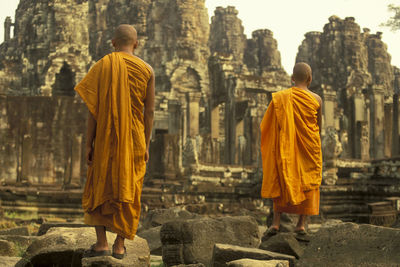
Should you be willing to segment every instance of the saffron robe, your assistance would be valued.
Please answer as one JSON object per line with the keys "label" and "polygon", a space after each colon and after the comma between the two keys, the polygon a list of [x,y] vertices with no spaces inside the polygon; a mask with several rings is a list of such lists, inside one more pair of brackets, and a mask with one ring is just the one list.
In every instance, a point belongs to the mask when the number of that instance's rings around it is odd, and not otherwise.
{"label": "saffron robe", "polygon": [[144,176],[146,171],[145,154],[146,149],[143,111],[148,82],[152,74],[146,63],[137,57],[121,52],[114,52],[104,57],[95,64],[84,78],[75,88],[87,106],[97,123],[94,143],[93,164],[88,166],[87,179],[83,194],[82,203],[85,214],[84,220],[87,225],[106,226],[116,233],[128,239],[134,239],[138,225],[140,213],[140,199]]}
{"label": "saffron robe", "polygon": [[273,198],[275,211],[310,215],[319,214],[319,188],[322,178],[322,158],[321,143],[317,116],[320,104],[311,93],[299,88],[293,87],[273,94],[271,102],[260,125],[261,131],[261,149],[263,172],[263,180],[261,192],[262,198]]}

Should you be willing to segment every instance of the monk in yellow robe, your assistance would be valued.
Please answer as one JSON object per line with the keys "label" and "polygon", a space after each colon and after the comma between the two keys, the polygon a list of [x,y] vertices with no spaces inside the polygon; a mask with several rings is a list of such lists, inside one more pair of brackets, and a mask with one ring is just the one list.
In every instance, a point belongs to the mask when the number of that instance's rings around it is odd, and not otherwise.
{"label": "monk in yellow robe", "polygon": [[263,180],[261,192],[262,197],[273,199],[274,218],[272,224],[268,230],[269,235],[279,232],[281,212],[299,214],[299,219],[295,231],[300,234],[306,234],[305,225],[307,215],[319,215],[319,201],[320,195],[319,188],[322,178],[322,160],[321,141],[320,137],[322,101],[318,95],[312,92],[308,88],[312,80],[312,69],[307,63],[298,63],[294,66],[292,78],[294,87],[272,94],[272,100],[268,107],[260,126],[261,130],[261,149],[263,172]]}
{"label": "monk in yellow robe", "polygon": [[85,252],[86,257],[98,256],[111,254],[106,237],[106,227],[118,235],[113,245],[112,256],[121,260],[125,255],[124,239],[134,239],[139,221],[141,202],[140,198],[147,162],[149,158],[149,146],[154,114],[155,82],[154,72],[150,65],[133,54],[138,45],[136,29],[129,25],[119,25],[115,31],[112,43],[116,52],[106,55],[93,66],[85,77],[75,88],[89,109],[86,149],[88,168],[87,180],[84,190],[82,202],[84,212],[84,222],[95,227],[98,242]]}

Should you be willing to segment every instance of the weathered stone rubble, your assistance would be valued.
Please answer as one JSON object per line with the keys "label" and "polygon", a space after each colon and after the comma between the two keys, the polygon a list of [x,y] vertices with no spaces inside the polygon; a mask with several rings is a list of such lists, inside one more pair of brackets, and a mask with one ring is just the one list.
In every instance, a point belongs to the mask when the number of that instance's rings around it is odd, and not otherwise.
{"label": "weathered stone rubble", "polygon": [[263,260],[243,259],[239,259],[241,260],[236,260],[228,263],[227,266],[230,267],[289,267],[289,262],[284,260],[267,260],[269,261]]}
{"label": "weathered stone rubble", "polygon": [[189,220],[180,220],[168,222],[162,225],[160,236],[161,237],[163,261],[169,266],[181,264],[187,264],[202,263],[208,266],[212,263],[212,252],[215,243],[223,243],[253,248],[258,248],[260,241],[258,226],[254,218],[248,217],[222,217],[217,219],[208,218]]}
{"label": "weathered stone rubble", "polygon": [[[8,235],[0,235],[0,265],[11,266],[51,266],[55,265],[98,266],[150,266],[158,266],[162,264],[167,267],[201,267],[210,266],[219,267],[234,266],[239,267],[288,266],[292,267],[297,266],[394,266],[400,261],[398,253],[400,229],[346,223],[336,220],[330,220],[315,224],[308,224],[308,235],[303,236],[292,233],[279,233],[273,236],[269,235],[260,246],[260,234],[254,218],[246,217],[197,218],[193,219],[188,218],[189,213],[180,213],[175,209],[157,211],[158,216],[174,213],[180,214],[171,221],[165,220],[162,225],[152,224],[150,219],[146,231],[161,227],[162,256],[151,256],[146,240],[141,238],[140,233],[136,236],[134,241],[126,240],[127,256],[124,260],[117,260],[111,257],[82,258],[83,251],[96,241],[94,228],[75,228],[79,223],[47,223],[53,227],[40,236]],[[113,242],[115,234],[107,233],[109,242]],[[28,232],[19,231],[22,235]],[[16,233],[16,229],[8,233]]]}
{"label": "weathered stone rubble", "polygon": [[351,223],[344,223],[331,227],[324,227],[311,238],[310,243],[306,248],[303,255],[296,264],[296,266],[352,266],[396,266],[400,261],[400,254],[397,252],[400,245],[400,230],[391,228],[367,225],[359,225]]}
{"label": "weathered stone rubble", "polygon": [[[150,252],[146,241],[139,237],[135,237],[134,241],[126,240],[125,244],[127,251],[127,256],[122,260],[115,260],[111,257],[96,257],[88,259],[82,259],[83,252],[96,242],[96,237],[94,229],[82,228],[67,228],[60,227],[56,228],[51,228],[46,234],[41,236],[28,247],[23,257],[31,262],[35,266],[48,266],[49,263],[55,265],[88,266],[92,266],[92,264],[108,264],[112,266],[133,266],[137,267],[141,266],[146,267],[150,264]],[[112,233],[107,232],[108,239],[111,243],[115,239],[116,235]]]}

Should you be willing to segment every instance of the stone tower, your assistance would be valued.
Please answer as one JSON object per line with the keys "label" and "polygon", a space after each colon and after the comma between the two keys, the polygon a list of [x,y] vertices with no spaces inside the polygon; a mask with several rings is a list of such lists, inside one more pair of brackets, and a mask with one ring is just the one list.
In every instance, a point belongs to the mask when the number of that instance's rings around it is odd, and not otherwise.
{"label": "stone tower", "polygon": [[312,88],[322,96],[324,101],[324,143],[326,147],[324,159],[328,162],[337,158],[346,159],[379,159],[392,156],[393,151],[397,151],[399,137],[398,130],[398,108],[399,102],[395,93],[396,83],[395,74],[397,69],[390,65],[391,58],[387,51],[387,46],[381,39],[382,33],[371,34],[370,30],[366,28],[361,32],[360,27],[352,16],[342,19],[332,16],[324,27],[323,33],[313,32],[307,33],[300,47],[296,60],[309,63],[313,70],[313,77]]}

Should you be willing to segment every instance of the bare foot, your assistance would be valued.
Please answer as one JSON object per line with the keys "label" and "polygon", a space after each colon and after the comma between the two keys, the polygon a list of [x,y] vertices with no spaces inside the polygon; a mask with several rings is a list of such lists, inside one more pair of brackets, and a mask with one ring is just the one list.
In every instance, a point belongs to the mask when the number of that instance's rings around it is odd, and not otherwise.
{"label": "bare foot", "polygon": [[119,254],[123,254],[125,253],[124,240],[126,240],[122,237],[118,235],[117,236],[113,245],[113,253]]}
{"label": "bare foot", "polygon": [[279,224],[278,226],[276,225],[272,225],[267,229],[274,229],[278,231],[279,231]]}
{"label": "bare foot", "polygon": [[125,253],[125,249],[123,245],[122,246],[115,244],[113,246],[113,253],[119,254],[123,254]]}
{"label": "bare foot", "polygon": [[269,235],[274,235],[278,233],[279,231],[279,226],[273,225],[272,225],[267,229],[266,234]]}
{"label": "bare foot", "polygon": [[96,251],[105,251],[109,250],[109,248],[108,244],[101,244],[97,242],[94,246],[93,249]]}

